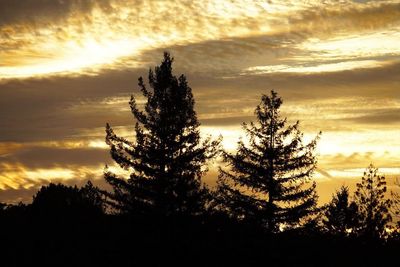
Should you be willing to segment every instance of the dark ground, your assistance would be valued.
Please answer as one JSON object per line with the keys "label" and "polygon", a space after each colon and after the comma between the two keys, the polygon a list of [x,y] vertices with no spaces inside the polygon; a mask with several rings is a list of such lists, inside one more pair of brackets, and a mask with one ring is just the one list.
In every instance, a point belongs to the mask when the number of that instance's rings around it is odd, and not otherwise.
{"label": "dark ground", "polygon": [[25,213],[3,216],[0,221],[1,259],[0,266],[146,266],[381,266],[396,265],[400,249],[400,243],[395,240],[384,243],[369,243],[359,239],[343,238],[334,237],[313,232],[289,232],[271,236],[245,226],[229,223],[220,218],[209,219],[201,224],[198,220],[177,220],[156,218],[144,220],[106,215],[90,217],[81,215],[77,217],[49,216],[45,218]]}

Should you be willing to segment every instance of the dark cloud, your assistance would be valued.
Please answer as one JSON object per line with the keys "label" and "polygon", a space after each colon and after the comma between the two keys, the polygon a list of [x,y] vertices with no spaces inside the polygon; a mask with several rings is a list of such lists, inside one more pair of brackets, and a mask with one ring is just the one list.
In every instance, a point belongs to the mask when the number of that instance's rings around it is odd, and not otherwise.
{"label": "dark cloud", "polygon": [[27,203],[31,202],[33,197],[36,193],[40,187],[40,185],[36,185],[38,186],[31,187],[27,189],[22,187],[18,188],[6,188],[2,190],[0,190],[0,202],[6,203],[9,204],[15,204],[21,202]]}
{"label": "dark cloud", "polygon": [[164,48],[145,51],[141,56],[142,62],[158,62],[161,54],[166,49],[174,55],[177,63],[178,71],[184,71],[189,74],[210,77],[234,77],[244,69],[253,66],[269,64],[282,64],[282,57],[290,57],[300,51],[292,46],[299,43],[304,39],[297,35],[284,33],[282,34],[272,34],[249,37],[239,37],[220,40],[210,40],[187,45],[177,45]]}
{"label": "dark cloud", "polygon": [[306,35],[328,35],[333,33],[337,33],[338,29],[344,29],[348,32],[353,31],[357,32],[361,29],[375,30],[390,26],[400,21],[400,3],[379,3],[372,5],[364,4],[363,6],[357,5],[351,5],[348,3],[341,3],[347,6],[337,7],[341,4],[338,3],[338,5],[330,6],[324,9],[324,5],[314,8],[305,10],[297,13],[293,16],[289,17],[288,21],[291,28],[291,32]]}
{"label": "dark cloud", "polygon": [[130,112],[119,112],[110,106],[101,103],[105,98],[122,95],[126,97],[126,107],[128,107],[129,96],[133,93],[138,93],[137,78],[147,72],[137,73],[126,72],[112,72],[95,77],[88,76],[71,78],[64,77],[45,79],[19,80],[9,81],[0,85],[0,141],[7,141],[13,140],[17,142],[47,140],[58,140],[79,134],[80,129],[103,127],[107,121],[113,121],[116,125],[132,122]]}
{"label": "dark cloud", "polygon": [[91,11],[95,7],[99,7],[106,10],[112,9],[108,0],[17,0],[19,1],[11,0],[0,0],[0,25],[24,23],[36,24],[47,23],[53,23],[59,20],[65,19],[75,13],[85,14]]}
{"label": "dark cloud", "polygon": [[342,97],[346,96],[351,97],[357,96],[374,97],[378,98],[387,97],[399,98],[400,97],[396,89],[400,80],[400,76],[398,74],[400,70],[400,63],[394,63],[381,68],[365,69],[357,69],[345,71],[306,74],[302,73],[275,73],[260,75],[238,77],[226,80],[225,87],[238,92],[245,90],[250,93],[255,91],[264,92],[274,89],[279,90],[286,99],[294,100],[315,99],[315,100],[322,99]]}
{"label": "dark cloud", "polygon": [[68,149],[64,148],[54,148],[35,146],[22,149],[8,156],[0,158],[0,163],[7,163],[12,164],[17,162],[28,168],[34,169],[39,168],[49,168],[68,166],[66,167],[75,166],[85,166],[90,167],[108,164],[111,162],[109,151],[104,149],[86,148],[72,148]]}
{"label": "dark cloud", "polygon": [[350,120],[356,123],[369,124],[375,125],[380,124],[385,125],[392,124],[396,124],[400,125],[400,108],[394,108],[396,109],[391,108],[385,110],[383,106],[382,110],[372,111],[370,111],[370,114],[354,117],[356,118],[351,118]]}

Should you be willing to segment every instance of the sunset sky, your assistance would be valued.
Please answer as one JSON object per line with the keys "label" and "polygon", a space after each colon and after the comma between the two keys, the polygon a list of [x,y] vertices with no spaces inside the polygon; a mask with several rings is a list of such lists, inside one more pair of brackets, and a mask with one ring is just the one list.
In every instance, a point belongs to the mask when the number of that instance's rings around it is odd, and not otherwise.
{"label": "sunset sky", "polygon": [[[305,140],[309,140],[322,130],[322,135],[318,147],[318,172],[314,174],[321,202],[327,201],[335,190],[342,184],[353,186],[370,163],[374,163],[390,180],[390,190],[397,188],[392,184],[396,177],[400,178],[400,1],[326,0],[322,1],[258,0],[147,1],[133,0],[0,0],[0,201],[12,202],[28,201],[41,185],[53,181],[80,185],[89,178],[99,185],[104,185],[102,175],[105,164],[113,165],[105,141],[105,125],[108,121],[120,135],[132,138],[134,121],[128,105],[130,95],[134,94],[143,102],[136,83],[139,76],[147,77],[148,69],[160,63],[163,51],[169,51],[175,59],[174,73],[186,75],[196,100],[196,109],[201,125],[202,134],[224,135],[223,146],[232,151],[242,131],[240,123],[254,119],[253,112],[262,95],[275,89],[283,98],[282,114],[290,121],[300,120]],[[205,181],[212,185],[217,175],[214,163]]]}

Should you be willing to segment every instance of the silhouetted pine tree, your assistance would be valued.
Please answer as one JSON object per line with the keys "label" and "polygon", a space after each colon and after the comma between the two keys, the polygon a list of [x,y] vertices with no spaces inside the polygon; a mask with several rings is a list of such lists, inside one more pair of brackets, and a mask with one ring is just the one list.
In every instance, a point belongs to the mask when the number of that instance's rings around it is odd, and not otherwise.
{"label": "silhouetted pine tree", "polygon": [[95,213],[100,214],[104,214],[105,212],[106,205],[105,204],[106,200],[105,200],[103,195],[98,187],[94,186],[92,182],[89,180],[84,186],[80,188],[80,193],[85,200],[85,204],[87,208],[91,208],[92,212]]}
{"label": "silhouetted pine tree", "polygon": [[327,204],[326,208],[324,213],[325,217],[323,220],[325,230],[334,235],[345,236],[350,234],[356,230],[358,221],[356,216],[357,212],[357,206],[354,202],[349,200],[349,191],[348,187],[342,186],[332,197],[331,202]]}
{"label": "silhouetted pine tree", "polygon": [[271,91],[271,96],[263,95],[261,103],[254,112],[257,118],[257,123],[243,124],[244,129],[249,139],[248,146],[240,139],[236,154],[224,153],[225,162],[230,165],[231,171],[220,170],[220,175],[218,180],[217,199],[223,209],[240,220],[244,220],[259,224],[268,231],[273,232],[278,231],[280,226],[298,226],[309,222],[308,217],[316,211],[317,198],[315,182],[311,183],[310,178],[316,167],[316,158],[313,154],[317,143],[318,136],[307,145],[303,145],[302,140],[303,136],[299,129],[299,122],[286,127],[286,118],[282,119],[279,111],[282,101],[275,91]]}
{"label": "silhouetted pine tree", "polygon": [[151,89],[149,91],[140,76],[139,81],[139,86],[143,95],[147,100],[143,111],[139,110],[136,100],[132,95],[130,103],[131,110],[137,122],[135,126],[136,141],[132,142],[116,135],[110,125],[106,125],[106,142],[111,148],[111,157],[123,168],[130,171],[130,176],[127,180],[119,177],[107,170],[105,174],[105,179],[113,188],[113,192],[108,195],[113,201],[115,207],[123,213],[130,213],[153,212],[163,215],[186,214],[192,215],[199,214],[204,208],[208,192],[201,182],[201,178],[206,170],[205,162],[216,154],[219,141],[213,141],[209,138],[201,142],[200,138],[199,125],[194,107],[195,102],[191,90],[184,75],[177,78],[172,74],[172,65],[173,59],[165,51],[163,60],[160,66],[155,67],[154,72],[150,69],[148,78]]}
{"label": "silhouetted pine tree", "polygon": [[391,206],[391,200],[385,198],[385,194],[387,190],[385,178],[386,177],[378,175],[378,170],[371,163],[364,173],[361,183],[357,183],[357,189],[354,196],[358,209],[358,215],[360,226],[358,230],[359,235],[370,239],[382,238],[386,236],[386,228],[392,219],[389,210]]}

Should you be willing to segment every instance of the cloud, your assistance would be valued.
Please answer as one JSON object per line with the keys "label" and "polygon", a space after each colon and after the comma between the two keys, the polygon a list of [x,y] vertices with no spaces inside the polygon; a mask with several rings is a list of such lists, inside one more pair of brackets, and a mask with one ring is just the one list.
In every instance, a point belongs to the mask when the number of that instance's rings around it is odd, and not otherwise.
{"label": "cloud", "polygon": [[317,168],[316,171],[318,173],[325,177],[325,178],[330,179],[332,178],[332,175],[328,174],[330,173],[328,172],[327,171],[320,168]]}
{"label": "cloud", "polygon": [[53,0],[23,0],[19,1],[9,0],[0,0],[0,25],[10,25],[22,23],[33,23],[37,24],[44,23],[51,23],[58,22],[63,19],[67,19],[68,17],[77,13],[83,15],[91,12],[94,7],[97,7],[108,11],[112,8],[108,0]]}
{"label": "cloud", "polygon": [[0,162],[20,162],[27,168],[50,168],[66,166],[86,166],[90,167],[94,166],[103,165],[110,162],[109,150],[92,148],[78,148],[68,149],[64,148],[38,147],[33,146],[13,153],[9,156],[1,159]]}
{"label": "cloud", "polygon": [[[376,124],[387,125],[400,125],[400,107],[391,109],[392,108],[383,108],[379,110],[373,110],[369,112],[370,113],[365,115],[359,116],[354,117],[356,118],[349,119],[352,121],[358,123],[367,124],[378,125]],[[400,100],[399,103],[400,105]]]}
{"label": "cloud", "polygon": [[33,199],[40,187],[44,186],[50,183],[50,182],[55,183],[61,183],[66,185],[73,186],[77,185],[79,187],[84,186],[86,182],[90,180],[94,185],[104,189],[109,189],[109,186],[106,184],[104,179],[100,179],[91,177],[84,178],[80,177],[79,178],[73,179],[68,180],[54,179],[50,181],[45,181],[39,180],[34,184],[26,188],[22,186],[14,188],[10,187],[3,187],[0,191],[0,202],[11,204],[16,204],[20,202],[27,203],[31,203]]}
{"label": "cloud", "polygon": [[288,65],[281,65],[259,66],[251,67],[245,70],[245,74],[244,72],[243,75],[250,74],[254,74],[258,75],[260,74],[281,72],[294,73],[306,73],[304,74],[323,72],[331,72],[344,71],[356,69],[373,68],[380,67],[380,62],[372,60],[360,60],[358,61],[346,61],[342,62],[312,65],[307,66],[303,65],[292,66]]}
{"label": "cloud", "polygon": [[[368,167],[368,165],[372,163],[379,168],[392,168],[396,171],[400,157],[395,153],[385,151],[379,152],[371,152],[354,152],[350,154],[345,154],[341,153],[325,155],[319,159],[319,164],[325,171],[334,170],[339,171],[364,169]],[[362,172],[359,174],[362,175]]]}
{"label": "cloud", "polygon": [[[34,168],[27,166],[22,163],[16,162],[9,163],[1,162],[0,165],[0,201],[12,202],[21,201],[27,201],[26,194],[23,192],[33,192],[38,190],[42,185],[50,183],[61,183],[69,185],[81,185],[88,180],[95,181],[95,184],[99,185],[103,188],[108,188],[103,176],[104,165],[89,166],[77,165],[66,165],[54,167],[46,167]],[[8,199],[7,194],[14,196],[14,199]]]}
{"label": "cloud", "polygon": [[373,1],[361,4],[348,1],[333,1],[330,5],[318,4],[311,8],[309,8],[297,13],[293,16],[288,17],[288,22],[293,32],[299,32],[300,29],[309,35],[326,36],[346,33],[349,32],[359,33],[360,30],[377,30],[388,27],[399,22],[400,12],[400,3],[393,1]]}
{"label": "cloud", "polygon": [[131,112],[122,112],[114,106],[104,103],[105,99],[116,96],[126,98],[125,107],[129,108],[128,101],[132,93],[138,93],[137,78],[141,75],[145,75],[147,71],[133,73],[128,71],[125,72],[111,72],[95,78],[86,76],[73,78],[63,77],[44,79],[34,79],[21,81],[15,80],[0,85],[0,141],[16,141],[21,142],[47,140],[58,140],[78,135],[82,131],[86,129],[101,128],[99,133],[104,134],[104,127],[106,122],[111,122],[115,125],[133,123]]}
{"label": "cloud", "polygon": [[[240,64],[242,60],[232,60],[234,54],[243,53],[256,59],[253,52],[264,48],[265,52],[271,47],[279,52],[278,45],[293,54],[296,50],[295,45],[312,38],[326,39],[337,33],[336,28],[344,29],[341,35],[345,36],[357,31],[369,31],[398,24],[399,3],[357,4],[348,1],[338,5],[335,1],[322,4],[315,2],[270,1],[265,3],[260,1],[228,1],[224,2],[206,1],[201,3],[194,1],[102,1],[76,0],[54,1],[15,1],[3,0],[2,4],[7,13],[3,20],[9,23],[2,28],[3,36],[0,47],[4,48],[0,54],[7,64],[0,67],[0,78],[6,78],[74,74],[97,74],[103,69],[116,69],[137,66],[144,62],[141,54],[151,51],[168,47],[180,47],[208,43],[206,57],[216,57],[226,66]],[[267,42],[240,42],[240,38],[260,37],[261,35]],[[212,41],[225,42],[229,45],[223,46],[217,43],[214,47]],[[203,60],[203,66],[213,66],[213,64],[204,65],[209,61]],[[196,65],[192,65],[200,71],[205,70]],[[221,53],[228,56],[225,61]],[[230,39],[239,39],[230,43]],[[42,17],[46,22],[40,23]]]}
{"label": "cloud", "polygon": [[202,125],[207,126],[218,126],[223,127],[233,125],[242,125],[243,122],[248,122],[253,120],[254,122],[254,116],[245,116],[229,117],[223,116],[225,117],[217,118],[205,118],[201,119]]}

